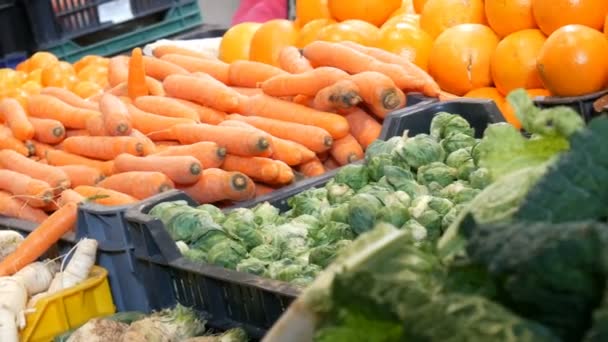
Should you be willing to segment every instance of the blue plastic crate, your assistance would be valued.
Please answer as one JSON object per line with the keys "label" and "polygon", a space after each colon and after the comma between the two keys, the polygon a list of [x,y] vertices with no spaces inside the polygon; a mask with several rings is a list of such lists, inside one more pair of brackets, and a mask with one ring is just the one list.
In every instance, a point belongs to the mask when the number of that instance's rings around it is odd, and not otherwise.
{"label": "blue plastic crate", "polygon": [[4,56],[0,61],[0,68],[13,68],[13,69],[21,62],[27,59],[27,54],[24,52],[18,53],[20,52],[16,52]]}

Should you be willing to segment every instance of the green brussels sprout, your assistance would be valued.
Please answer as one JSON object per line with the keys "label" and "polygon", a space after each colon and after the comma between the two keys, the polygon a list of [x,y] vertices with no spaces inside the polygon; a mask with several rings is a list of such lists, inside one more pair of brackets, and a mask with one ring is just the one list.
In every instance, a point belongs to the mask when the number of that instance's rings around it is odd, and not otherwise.
{"label": "green brussels sprout", "polygon": [[468,161],[460,165],[460,166],[457,170],[457,175],[458,179],[464,180],[468,180],[471,173],[477,169],[477,168],[473,160],[472,159]]}
{"label": "green brussels sprout", "polygon": [[189,260],[199,263],[204,263],[204,264],[208,263],[207,253],[204,252],[198,249],[189,249],[183,253],[183,256]]}
{"label": "green brussels sprout", "polygon": [[398,204],[402,205],[406,207],[409,207],[411,203],[411,198],[406,192],[399,190],[394,192],[393,192],[384,197],[383,202],[386,206],[395,205],[393,204]]}
{"label": "green brussels sprout", "polygon": [[367,161],[367,166],[369,178],[374,181],[377,181],[385,175],[385,167],[395,164],[393,162],[393,156],[387,153],[383,153],[378,155],[371,158]]}
{"label": "green brussels sprout", "polygon": [[306,214],[310,215],[319,216],[323,210],[327,209],[330,205],[327,199],[327,190],[323,187],[318,189],[311,189],[303,192],[292,197],[287,200],[288,205],[292,208],[291,216],[295,217]]}
{"label": "green brussels sprout", "polygon": [[431,196],[422,196],[417,198],[412,202],[412,206],[409,208],[409,212],[412,218],[425,227],[430,238],[434,239],[440,236],[442,214],[446,213],[451,209],[453,205],[449,200]]}
{"label": "green brussels sprout", "polygon": [[208,253],[207,256],[209,262],[216,265],[231,269],[235,269],[237,265],[240,261],[246,257],[247,251],[243,245],[233,240],[224,240],[211,248]]}
{"label": "green brussels sprout", "polygon": [[469,181],[471,185],[473,188],[482,190],[492,183],[492,179],[491,181],[491,176],[489,170],[485,168],[479,168],[471,173],[469,176]]}
{"label": "green brussels sprout", "polygon": [[419,134],[414,137],[407,139],[400,148],[396,152],[405,162],[413,168],[417,169],[422,166],[435,162],[443,162],[445,156],[445,152],[439,143],[431,136],[424,134]]}
{"label": "green brussels sprout", "polygon": [[304,266],[303,264],[290,259],[281,259],[281,260],[273,262],[269,264],[264,275],[269,278],[274,279],[280,280],[288,282],[300,277],[302,273]]}
{"label": "green brussels sprout", "polygon": [[323,269],[320,265],[312,264],[308,263],[303,267],[302,271],[302,275],[303,277],[312,278],[314,279]]}
{"label": "green brussels sprout", "polygon": [[443,187],[447,186],[456,180],[456,176],[457,170],[446,165],[446,164],[439,162],[434,162],[429,164],[421,166],[418,170],[417,179],[420,184],[427,185],[433,182],[437,183]]}
{"label": "green brussels sprout", "polygon": [[357,194],[366,194],[371,195],[375,197],[382,202],[383,202],[385,197],[389,195],[393,192],[393,189],[388,189],[384,187],[379,186],[376,184],[368,184],[357,192]]}
{"label": "green brussels sprout", "polygon": [[290,259],[302,264],[307,264],[309,256],[310,250],[309,246],[303,245],[295,245],[290,246],[282,251],[282,258],[286,259]]}
{"label": "green brussels sprout", "polygon": [[365,158],[368,163],[373,157],[383,154],[390,154],[396,149],[402,145],[405,137],[396,136],[389,139],[385,141],[380,140],[376,140],[371,143],[367,148],[365,152]]}
{"label": "green brussels sprout", "polygon": [[165,223],[168,232],[174,240],[181,240],[187,243],[192,243],[201,237],[206,231],[214,229],[222,229],[219,225],[213,221],[212,217],[207,213],[185,205],[180,212],[174,211],[176,213],[169,221]]}
{"label": "green brussels sprout", "polygon": [[254,222],[259,226],[271,224],[275,224],[280,218],[280,213],[279,209],[273,206],[269,202],[265,202],[258,205],[252,209],[254,216]]}
{"label": "green brussels sprout", "polygon": [[273,261],[279,260],[281,256],[281,250],[275,246],[267,244],[262,244],[252,249],[249,253],[250,258],[253,258],[268,262]]}
{"label": "green brussels sprout", "polygon": [[189,207],[187,202],[183,200],[177,200],[179,201],[163,202],[156,205],[149,211],[149,215],[159,219],[165,224],[170,221],[173,215],[181,213],[184,207]]}
{"label": "green brussels sprout", "polygon": [[481,191],[480,189],[466,188],[456,194],[452,201],[453,201],[454,204],[462,204],[467,203],[473,200]]}
{"label": "green brussels sprout", "polygon": [[472,149],[470,146],[465,148],[461,148],[452,152],[448,154],[445,164],[450,167],[457,169],[462,165],[469,161],[473,160],[471,153]]}
{"label": "green brussels sprout", "polygon": [[396,189],[400,183],[406,180],[414,180],[415,178],[413,173],[409,169],[405,169],[401,167],[397,166],[385,166],[384,172],[384,176],[389,184],[391,184]]}
{"label": "green brussels sprout", "polygon": [[377,214],[383,205],[378,198],[372,195],[363,193],[353,196],[348,205],[349,215],[349,223],[353,231],[358,234],[371,230],[373,228]]}
{"label": "green brussels sprout", "polygon": [[358,190],[364,186],[369,183],[369,177],[367,169],[365,165],[357,164],[350,164],[341,168],[335,176],[334,181],[338,184],[345,184],[354,190]]}
{"label": "green brussels sprout", "polygon": [[315,245],[319,245],[332,244],[338,241],[343,240],[351,240],[355,238],[355,234],[353,232],[351,228],[348,224],[339,222],[329,222],[324,226],[316,232],[316,233],[312,238]]}
{"label": "green brussels sprout", "polygon": [[348,223],[349,221],[349,204],[347,203],[342,203],[332,208],[328,211],[329,213],[330,220],[336,222],[344,223]]}
{"label": "green brussels sprout", "polygon": [[394,189],[397,191],[401,191],[406,193],[411,199],[417,198],[417,197],[426,195],[429,193],[429,189],[424,185],[420,184],[414,180],[406,180],[408,179],[402,181],[395,185]]}
{"label": "green brussels sprout", "polygon": [[296,287],[305,288],[309,285],[314,281],[314,278],[308,277],[298,277],[290,282],[290,284],[296,286]]}
{"label": "green brussels sprout", "polygon": [[442,139],[454,133],[462,133],[473,137],[475,132],[466,119],[458,115],[445,112],[440,112],[432,119],[430,129],[430,134],[437,139]]}
{"label": "green brussels sprout", "polygon": [[236,270],[240,272],[244,272],[261,276],[265,274],[266,270],[267,264],[266,262],[253,257],[249,257],[249,258],[241,260],[236,266]]}
{"label": "green brussels sprout", "polygon": [[426,210],[417,217],[415,218],[417,222],[426,228],[428,238],[434,241],[440,237],[441,233],[441,226],[442,218],[440,214],[433,210]]}
{"label": "green brussels sprout", "polygon": [[208,253],[211,248],[217,244],[222,243],[225,241],[229,241],[233,240],[230,235],[225,232],[222,228],[218,226],[217,228],[207,230],[201,237],[191,244],[191,249],[198,249]]}
{"label": "green brussels sprout", "polygon": [[444,198],[432,196],[430,200],[428,202],[428,207],[437,212],[442,216],[448,213],[454,205],[450,200]]}
{"label": "green brussels sprout", "polygon": [[401,226],[401,230],[405,230],[410,232],[412,237],[414,241],[421,241],[427,238],[427,229],[417,221],[415,219],[411,219]]}
{"label": "green brussels sprout", "polygon": [[470,185],[465,181],[458,180],[441,189],[439,196],[443,198],[449,199],[452,202],[458,193],[467,189],[470,189]]}
{"label": "green brussels sprout", "polygon": [[477,141],[473,136],[460,132],[456,132],[449,135],[442,139],[440,143],[445,152],[449,154],[459,149],[464,148],[471,147],[475,145]]}
{"label": "green brussels sprout", "polygon": [[252,248],[264,243],[264,237],[261,232],[257,229],[257,225],[255,221],[255,215],[252,210],[243,208],[238,208],[228,214],[223,224],[223,227],[225,231],[241,240],[246,248],[249,250]]}
{"label": "green brussels sprout", "polygon": [[383,207],[379,210],[376,218],[376,222],[383,222],[391,224],[397,227],[402,226],[410,217],[408,210],[408,207],[398,203],[392,203],[394,204],[387,205]]}
{"label": "green brussels sprout", "polygon": [[210,204],[205,204],[198,206],[197,209],[208,213],[213,218],[214,222],[221,224],[224,220],[225,219],[225,215],[222,211],[222,210],[215,206]]}
{"label": "green brussels sprout", "polygon": [[349,240],[340,240],[333,244],[324,245],[313,248],[310,250],[309,259],[309,263],[320,266],[321,268],[325,268],[335,260],[336,256],[341,249],[349,245],[353,241]]}
{"label": "green brussels sprout", "polygon": [[345,184],[340,184],[330,181],[326,186],[328,199],[330,204],[338,204],[343,203],[349,200],[355,193],[355,191]]}
{"label": "green brussels sprout", "polygon": [[444,231],[455,221],[466,206],[467,205],[461,204],[456,204],[442,219],[442,228]]}

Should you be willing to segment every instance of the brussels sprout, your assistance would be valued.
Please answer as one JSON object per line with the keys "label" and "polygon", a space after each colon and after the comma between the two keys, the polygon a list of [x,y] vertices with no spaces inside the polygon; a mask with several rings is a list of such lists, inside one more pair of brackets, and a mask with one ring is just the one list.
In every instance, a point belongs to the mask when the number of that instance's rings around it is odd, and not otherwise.
{"label": "brussels sprout", "polygon": [[349,245],[353,241],[347,240],[340,240],[334,244],[330,244],[316,247],[310,250],[309,259],[309,263],[320,266],[322,268],[324,268],[331,264],[341,249]]}
{"label": "brussels sprout", "polygon": [[417,222],[426,228],[428,238],[434,241],[440,237],[441,233],[441,226],[442,218],[440,214],[433,210],[426,210],[419,216],[415,218]]}
{"label": "brussels sprout", "polygon": [[460,166],[457,170],[457,175],[458,179],[464,180],[468,180],[471,173],[477,169],[473,160],[472,159],[468,161],[460,165]]}
{"label": "brussels sprout", "polygon": [[247,252],[244,246],[237,242],[233,240],[226,240],[217,244],[211,248],[207,254],[208,261],[213,264],[221,266],[227,268],[231,269],[235,269],[237,265],[240,261],[246,257]]}
{"label": "brussels sprout", "polygon": [[380,140],[376,140],[371,143],[367,148],[365,152],[365,158],[368,163],[373,157],[383,154],[390,154],[401,145],[403,144],[404,138],[397,136],[389,139],[385,141]]}
{"label": "brussels sprout", "polygon": [[226,217],[226,218],[222,224],[222,227],[228,232],[235,230],[237,226],[241,225],[245,225],[256,226],[255,219],[255,215],[251,209],[243,208],[238,208],[231,211]]}
{"label": "brussels sprout", "polygon": [[379,179],[385,175],[385,167],[389,166],[394,164],[392,155],[386,153],[381,154],[370,158],[367,162],[367,166],[369,178],[374,181],[378,181]]}
{"label": "brussels sprout", "polygon": [[249,256],[263,261],[275,261],[281,258],[281,254],[280,249],[275,246],[267,244],[263,244],[254,248],[249,252]]}
{"label": "brussels sprout", "polygon": [[335,183],[332,181],[326,185],[328,199],[330,204],[336,204],[343,203],[347,201],[355,194],[354,190],[349,187],[348,185]]}
{"label": "brussels sprout", "polygon": [[385,197],[391,194],[394,190],[379,186],[376,184],[368,184],[357,192],[359,194],[366,194],[371,195],[375,197],[382,202],[383,202]]}
{"label": "brussels sprout", "polygon": [[482,190],[489,185],[490,185],[491,181],[491,176],[489,170],[485,168],[479,168],[471,173],[469,176],[469,181],[471,185],[473,188]]}
{"label": "brussels sprout", "polygon": [[290,259],[283,259],[269,264],[266,270],[265,276],[272,279],[275,279],[289,282],[301,276],[304,266],[300,263],[294,261]]}
{"label": "brussels sprout", "polygon": [[195,249],[199,249],[205,252],[207,252],[214,246],[225,241],[230,241],[232,240],[229,234],[228,234],[221,228],[220,227],[208,230],[190,246]]}
{"label": "brussels sprout", "polygon": [[454,133],[461,133],[474,137],[474,130],[466,120],[462,117],[458,115],[452,114],[445,112],[440,112],[432,119],[430,129],[430,135],[438,139],[442,139]]}
{"label": "brussels sprout", "polygon": [[351,228],[348,224],[339,222],[328,222],[325,226],[318,230],[316,234],[312,238],[315,245],[319,245],[332,244],[340,240],[351,240],[355,238],[355,234],[353,232]]}
{"label": "brussels sprout", "polygon": [[420,184],[427,185],[433,182],[437,183],[444,187],[450,184],[456,180],[456,175],[457,171],[443,163],[439,162],[433,162],[433,163],[422,166],[418,169],[417,179]]}
{"label": "brussels sprout", "polygon": [[404,192],[413,199],[422,196],[429,194],[429,189],[425,186],[420,184],[413,180],[405,180],[395,185],[395,190]]}
{"label": "brussels sprout", "polygon": [[449,200],[444,198],[436,197],[432,197],[428,202],[428,207],[437,212],[442,216],[446,214],[454,206],[452,202]]}
{"label": "brussels sprout", "polygon": [[369,183],[369,177],[367,169],[365,165],[350,164],[341,168],[335,176],[334,181],[339,184],[345,184],[354,190],[358,190],[364,186]]}
{"label": "brussels sprout", "polygon": [[481,191],[480,189],[466,188],[456,194],[452,201],[452,202],[456,204],[460,204],[467,203],[473,200]]}
{"label": "brussels sprout", "polygon": [[294,224],[305,226],[307,230],[314,230],[314,229],[319,227],[320,226],[320,222],[318,218],[314,216],[310,215],[301,215],[297,217],[296,217],[291,220],[291,223]]}
{"label": "brussels sprout", "polygon": [[456,204],[442,219],[442,228],[444,231],[455,221],[466,206],[467,205],[461,204]]}
{"label": "brussels sprout", "polygon": [[468,147],[466,148],[461,148],[452,152],[447,156],[445,164],[448,166],[456,169],[467,162],[473,159],[471,153],[472,147]]}
{"label": "brussels sprout", "polygon": [[305,245],[297,245],[299,246],[293,245],[295,246],[290,246],[286,249],[282,251],[282,258],[294,260],[296,262],[304,265],[308,263],[310,248]]}
{"label": "brussels sprout", "polygon": [[343,223],[348,223],[349,221],[349,204],[347,203],[342,203],[332,208],[328,211],[329,213],[330,220],[333,221]]}
{"label": "brussels sprout", "polygon": [[199,263],[208,263],[207,253],[204,252],[198,249],[190,249],[183,253],[184,257],[188,259],[189,260]]}
{"label": "brussels sprout", "polygon": [[367,194],[356,194],[351,200],[348,205],[349,207],[349,223],[352,229],[356,234],[360,234],[373,228],[377,214],[383,204],[374,196]]}
{"label": "brussels sprout", "polygon": [[225,217],[225,214],[217,207],[213,205],[209,204],[204,204],[199,206],[198,205],[197,209],[208,213],[212,217],[215,222],[220,224],[224,221]]}
{"label": "brussels sprout", "polygon": [[[302,272],[302,277],[313,278],[313,279],[324,269],[320,266],[315,264],[307,264],[303,267]],[[337,245],[338,249],[342,247]]]}
{"label": "brussels sprout", "polygon": [[376,219],[376,222],[383,222],[391,224],[397,227],[402,226],[410,217],[407,207],[402,204],[395,203],[381,208],[378,212]]}
{"label": "brussels sprout", "polygon": [[389,184],[396,188],[397,188],[400,183],[406,180],[414,180],[415,178],[413,173],[409,169],[405,169],[401,167],[390,165],[392,166],[386,166],[384,170],[384,176]]}
{"label": "brussels sprout", "polygon": [[386,206],[395,205],[393,204],[398,204],[402,205],[406,207],[409,207],[411,203],[411,198],[406,192],[402,191],[399,190],[389,194],[388,195],[384,197],[383,202]]}
{"label": "brussels sprout", "polygon": [[288,205],[292,208],[292,217],[306,214],[310,215],[319,216],[323,210],[326,210],[330,205],[327,199],[327,190],[323,187],[318,189],[313,189],[305,191],[292,197],[287,200]]}
{"label": "brussels sprout", "polygon": [[424,134],[419,134],[414,137],[406,140],[401,148],[395,152],[409,165],[413,168],[416,169],[424,165],[436,162],[443,162],[445,156],[445,152],[439,143],[431,136]]}
{"label": "brussels sprout", "polygon": [[249,250],[252,248],[264,243],[264,237],[257,228],[255,221],[255,214],[251,209],[239,208],[231,212],[226,218],[223,224],[224,230],[230,234],[239,238],[243,243],[245,247]]}
{"label": "brussels sprout", "polygon": [[304,288],[311,284],[314,280],[314,278],[308,277],[298,277],[290,282],[290,284],[295,286],[298,287]]}
{"label": "brussels sprout", "polygon": [[249,258],[241,260],[241,262],[236,266],[236,270],[238,271],[263,276],[266,271],[267,263],[261,260],[257,259],[253,257],[249,257]]}
{"label": "brussels sprout", "polygon": [[439,196],[450,200],[452,202],[458,193],[467,189],[470,189],[470,185],[467,182],[458,180],[454,182],[443,188],[442,189]]}
{"label": "brussels sprout", "polygon": [[163,202],[156,205],[149,211],[149,215],[159,219],[166,224],[173,216],[175,214],[181,213],[184,207],[189,207],[187,202],[183,200],[177,200],[179,201]]}
{"label": "brussels sprout", "polygon": [[413,219],[410,220],[408,220],[405,224],[401,226],[401,229],[406,230],[410,232],[414,241],[421,241],[427,238],[427,229],[417,221]]}
{"label": "brussels sprout", "polygon": [[440,143],[445,152],[449,154],[459,149],[464,148],[471,147],[475,145],[477,141],[473,136],[461,132],[457,132],[446,136]]}
{"label": "brussels sprout", "polygon": [[280,218],[280,213],[279,209],[273,206],[269,202],[265,202],[258,205],[252,209],[254,216],[254,221],[258,226],[271,224],[275,224]]}
{"label": "brussels sprout", "polygon": [[222,229],[219,225],[213,221],[212,217],[208,213],[186,206],[183,207],[181,212],[174,215],[169,221],[165,223],[167,230],[173,239],[174,240],[182,240],[187,243],[190,243],[200,238],[207,230],[214,229]]}
{"label": "brussels sprout", "polygon": [[412,202],[412,206],[409,208],[409,212],[412,218],[413,218],[426,228],[429,236],[433,238],[438,237],[440,233],[439,231],[441,227],[441,216],[437,209],[447,213],[452,206],[451,201],[431,196],[422,196],[417,198]]}

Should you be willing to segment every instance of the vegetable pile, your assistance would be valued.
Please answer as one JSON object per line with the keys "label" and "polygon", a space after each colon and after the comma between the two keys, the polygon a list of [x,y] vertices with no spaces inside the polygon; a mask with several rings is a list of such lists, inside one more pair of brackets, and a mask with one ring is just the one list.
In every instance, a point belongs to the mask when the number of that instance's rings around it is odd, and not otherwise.
{"label": "vegetable pile", "polygon": [[162,220],[173,239],[177,241],[185,257],[198,262],[209,263],[299,285],[308,285],[321,270],[331,263],[338,252],[358,236],[369,230],[378,222],[388,223],[410,232],[420,243],[436,241],[463,209],[491,180],[487,169],[477,167],[471,153],[478,140],[474,138],[474,129],[460,116],[443,112],[433,118],[429,135],[421,134],[409,138],[406,134],[385,141],[377,140],[367,148],[364,164],[353,164],[343,167],[330,182],[323,187],[305,191],[289,199],[288,203],[291,209],[283,213],[268,203],[263,203],[252,209],[238,208],[225,215],[219,208],[206,204],[195,208],[182,201],[166,202],[156,205],[149,214]]}

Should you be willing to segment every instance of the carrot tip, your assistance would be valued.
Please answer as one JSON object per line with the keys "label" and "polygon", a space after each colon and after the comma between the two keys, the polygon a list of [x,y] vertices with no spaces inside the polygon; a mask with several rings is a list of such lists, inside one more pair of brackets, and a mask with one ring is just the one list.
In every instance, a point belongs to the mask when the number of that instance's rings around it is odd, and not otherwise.
{"label": "carrot tip", "polygon": [[163,184],[159,187],[158,191],[159,193],[171,190],[172,189],[174,189],[172,188],[174,187],[169,184]]}
{"label": "carrot tip", "polygon": [[257,148],[261,151],[263,151],[268,149],[270,145],[269,141],[266,138],[262,137],[264,138],[260,138],[257,143]]}
{"label": "carrot tip", "polygon": [[202,172],[202,168],[200,164],[198,163],[192,163],[190,167],[190,173],[194,175],[198,175]]}
{"label": "carrot tip", "polygon": [[385,109],[392,110],[390,109],[395,109],[401,105],[401,100],[397,93],[398,92],[394,89],[386,89],[381,96],[382,100],[382,105]]}
{"label": "carrot tip", "polygon": [[64,135],[65,133],[65,131],[63,127],[55,127],[54,129],[53,127],[52,134],[56,137],[60,137]]}
{"label": "carrot tip", "polygon": [[347,158],[348,163],[351,163],[356,161],[360,159],[358,155],[355,153],[350,153],[348,157]]}
{"label": "carrot tip", "polygon": [[331,147],[333,144],[333,138],[330,136],[325,136],[324,141],[324,145],[327,147]]}
{"label": "carrot tip", "polygon": [[119,124],[117,127],[117,131],[119,134],[123,134],[127,132],[129,130],[129,126],[125,124]]}
{"label": "carrot tip", "polygon": [[237,173],[236,175],[235,173],[231,179],[231,184],[234,189],[239,191],[244,190],[247,186],[247,179],[243,174]]}
{"label": "carrot tip", "polygon": [[136,142],[135,149],[138,154],[143,154],[144,150],[144,146],[143,143],[139,142],[137,144]]}
{"label": "carrot tip", "polygon": [[223,159],[225,159],[227,152],[226,148],[222,147],[219,147],[217,150],[216,154],[218,158]]}

